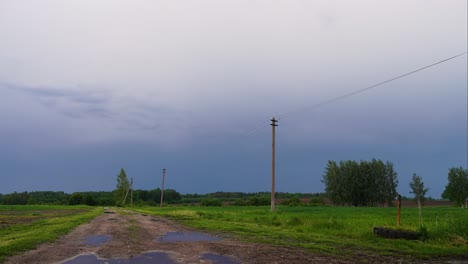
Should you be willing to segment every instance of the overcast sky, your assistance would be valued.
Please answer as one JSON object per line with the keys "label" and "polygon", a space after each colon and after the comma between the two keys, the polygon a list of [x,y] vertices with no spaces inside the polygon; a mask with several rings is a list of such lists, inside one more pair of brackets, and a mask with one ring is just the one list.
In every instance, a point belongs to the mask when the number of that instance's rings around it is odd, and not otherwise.
{"label": "overcast sky", "polygon": [[153,189],[161,186],[161,168],[167,167],[166,187],[185,193],[203,193],[219,191],[267,192],[270,188],[271,158],[271,128],[268,124],[273,116],[280,118],[277,134],[277,192],[322,192],[324,187],[321,181],[327,160],[368,160],[375,158],[393,162],[399,178],[398,192],[409,197],[409,182],[413,172],[422,176],[431,196],[439,198],[447,182],[448,168],[455,166],[467,167],[467,54],[355,96],[318,108],[289,115],[287,113],[363,88],[467,51],[467,0],[310,1],[290,0],[208,0],[120,1],[112,0],[0,1],[0,192],[51,190],[70,192],[108,190],[114,189],[120,168],[125,168],[129,177],[133,177],[136,189]]}

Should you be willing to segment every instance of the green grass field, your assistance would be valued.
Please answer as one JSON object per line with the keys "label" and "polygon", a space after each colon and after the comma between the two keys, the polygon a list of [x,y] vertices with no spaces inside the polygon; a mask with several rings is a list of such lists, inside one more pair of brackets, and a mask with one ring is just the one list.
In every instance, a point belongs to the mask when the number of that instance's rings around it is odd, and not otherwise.
{"label": "green grass field", "polygon": [[[248,241],[298,247],[321,253],[335,255],[348,255],[354,252],[364,252],[369,254],[392,255],[414,257],[421,259],[448,256],[457,256],[466,255],[468,251],[468,210],[450,207],[441,207],[423,208],[424,225],[427,229],[427,238],[423,241],[419,240],[387,239],[379,237],[373,234],[373,227],[380,226],[396,228],[396,208],[363,208],[341,207],[292,207],[280,206],[273,214],[268,207],[190,207],[140,208],[136,210],[144,213],[169,217],[189,226],[214,232],[218,232]],[[417,230],[419,226],[417,208],[402,208],[401,223],[400,229]]]}
{"label": "green grass field", "polygon": [[[361,208],[324,206],[320,207],[295,207],[279,206],[276,212],[271,213],[268,207],[166,207],[162,208],[148,207],[131,208],[142,213],[168,217],[192,227],[213,232],[247,241],[297,247],[320,253],[345,257],[357,253],[402,256],[422,259],[449,256],[468,256],[468,210],[454,207],[432,207],[423,209],[424,226],[427,230],[427,239],[413,241],[398,239],[387,239],[375,236],[372,231],[373,227],[380,226],[396,228],[396,208]],[[102,208],[97,208],[82,206],[0,206],[0,263],[9,256],[34,248],[41,243],[52,241],[69,232],[78,225],[89,221],[103,212]],[[418,208],[403,208],[401,218],[402,224],[401,229],[418,230]]]}
{"label": "green grass field", "polygon": [[85,223],[102,213],[102,208],[97,208],[82,206],[40,206],[36,205],[30,206],[23,205],[21,206],[0,206],[0,262],[3,262],[7,257],[17,253],[35,248],[38,245],[45,242],[52,241],[69,232],[78,225]]}

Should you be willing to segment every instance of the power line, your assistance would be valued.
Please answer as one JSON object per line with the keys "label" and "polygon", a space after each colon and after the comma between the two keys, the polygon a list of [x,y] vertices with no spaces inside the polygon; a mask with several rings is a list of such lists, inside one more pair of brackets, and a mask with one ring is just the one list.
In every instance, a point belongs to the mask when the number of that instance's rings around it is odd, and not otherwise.
{"label": "power line", "polygon": [[372,85],[364,88],[359,89],[343,95],[332,98],[322,102],[311,105],[295,110],[279,115],[279,119],[283,119],[288,118],[296,114],[318,108],[331,103],[362,93],[370,90],[382,85],[408,76],[418,72],[448,61],[454,59],[463,55],[467,54],[468,52],[462,53],[445,59],[429,65],[425,66],[409,72],[392,78]]}
{"label": "power line", "polygon": [[269,126],[270,124],[262,124],[255,127],[255,128],[251,130],[246,133],[245,132],[245,136],[249,136],[254,134],[260,130]]}
{"label": "power line", "polygon": [[[418,72],[448,61],[464,55],[468,53],[467,51],[463,53],[459,54],[445,59],[431,64],[403,74],[384,81],[374,84],[370,86],[353,91],[318,103],[303,107],[277,116],[279,116],[278,120],[283,119],[289,118],[299,113],[312,110],[326,105],[355,95],[368,91],[382,85],[408,76]],[[262,122],[259,122],[259,125],[245,133],[244,136],[250,136],[255,134],[259,131],[269,126],[271,124],[266,124]],[[468,113],[468,107],[467,110]]]}

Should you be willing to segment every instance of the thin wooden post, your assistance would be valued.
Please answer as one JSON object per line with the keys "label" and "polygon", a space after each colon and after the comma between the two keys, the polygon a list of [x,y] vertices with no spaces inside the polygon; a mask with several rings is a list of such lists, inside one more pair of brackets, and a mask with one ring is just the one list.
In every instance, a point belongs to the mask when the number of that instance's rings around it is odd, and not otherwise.
{"label": "thin wooden post", "polygon": [[163,200],[164,186],[164,182],[165,178],[166,170],[167,169],[163,168],[162,186],[161,191],[161,196],[160,205],[161,209],[163,205]]}
{"label": "thin wooden post", "polygon": [[130,187],[131,195],[131,206],[133,206],[133,178],[132,176],[131,181]]}
{"label": "thin wooden post", "polygon": [[272,180],[271,187],[271,211],[274,211],[275,209],[275,127],[279,125],[276,124],[277,121],[274,116],[271,120],[273,122],[271,123],[272,129],[272,171],[271,182]]}
{"label": "thin wooden post", "polygon": [[397,221],[397,225],[400,226],[401,222],[400,223],[401,218],[400,220],[401,214],[401,196],[402,195],[398,194],[398,208]]}

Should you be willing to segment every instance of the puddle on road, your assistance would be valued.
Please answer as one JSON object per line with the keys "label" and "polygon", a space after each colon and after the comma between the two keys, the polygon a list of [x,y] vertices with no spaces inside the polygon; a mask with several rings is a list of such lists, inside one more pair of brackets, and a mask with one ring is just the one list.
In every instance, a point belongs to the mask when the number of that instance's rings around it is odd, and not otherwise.
{"label": "puddle on road", "polygon": [[219,237],[213,236],[208,234],[196,232],[168,232],[163,236],[156,239],[157,241],[162,242],[187,242],[208,241],[217,241],[222,239]]}
{"label": "puddle on road", "polygon": [[89,245],[101,245],[111,240],[112,236],[106,235],[97,235],[95,236],[90,236],[86,237],[86,242],[85,240],[84,244]]}
{"label": "puddle on road", "polygon": [[222,256],[217,254],[211,253],[206,253],[201,256],[202,261],[203,260],[209,260],[214,264],[240,264],[240,262],[238,262],[235,260],[231,258],[226,256]]}
{"label": "puddle on road", "polygon": [[130,264],[175,264],[176,262],[171,259],[167,253],[161,252],[151,252],[143,254],[143,255],[128,259],[99,259],[95,254],[77,256],[77,257],[68,261],[64,262],[64,264],[123,264],[121,263]]}

